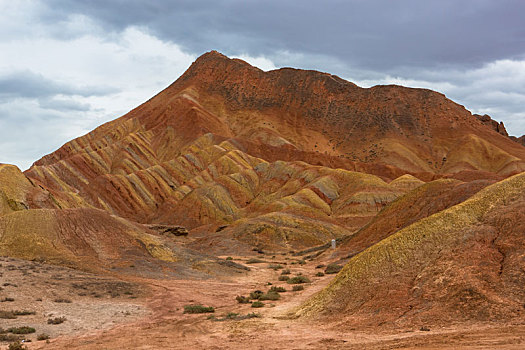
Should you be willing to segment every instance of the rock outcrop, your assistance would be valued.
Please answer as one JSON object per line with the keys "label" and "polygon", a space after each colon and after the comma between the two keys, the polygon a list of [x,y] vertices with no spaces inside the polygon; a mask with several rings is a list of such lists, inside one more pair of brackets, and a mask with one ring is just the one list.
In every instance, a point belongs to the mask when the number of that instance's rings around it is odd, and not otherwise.
{"label": "rock outcrop", "polygon": [[517,142],[522,145],[525,146],[525,135],[524,135],[520,137],[511,136],[511,139],[516,142]]}
{"label": "rock outcrop", "polygon": [[474,114],[475,117],[485,125],[489,127],[495,131],[505,136],[509,136],[503,123],[504,122],[498,122],[494,120],[488,115],[482,115]]}

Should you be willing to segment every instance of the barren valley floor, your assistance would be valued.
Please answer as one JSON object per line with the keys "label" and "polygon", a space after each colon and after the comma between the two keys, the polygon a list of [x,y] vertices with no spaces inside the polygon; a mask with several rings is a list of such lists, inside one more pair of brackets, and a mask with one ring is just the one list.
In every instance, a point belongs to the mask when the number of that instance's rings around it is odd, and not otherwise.
{"label": "barren valley floor", "polygon": [[[311,295],[326,286],[335,275],[315,276],[324,268],[317,268],[321,262],[309,261],[301,265],[300,258],[285,254],[259,257],[263,262],[247,264],[252,269],[242,276],[230,279],[187,280],[153,279],[130,277],[104,277],[39,263],[7,258],[2,259],[2,298],[15,301],[4,301],[0,306],[3,311],[22,310],[36,313],[10,319],[0,318],[0,327],[5,328],[27,326],[35,328],[36,332],[23,337],[32,341],[25,345],[30,349],[319,349],[494,349],[522,349],[525,345],[525,324],[473,324],[421,330],[425,325],[399,328],[387,325],[362,328],[348,328],[342,319],[332,323],[329,318],[313,321],[286,317],[287,311],[299,305]],[[264,301],[265,307],[253,309],[250,304],[240,304],[235,300],[238,295],[248,296],[254,290],[266,291],[272,286],[283,286],[286,290],[277,301]],[[292,285],[279,280],[283,269],[289,269],[291,277],[301,274],[309,278],[312,283],[304,283],[304,291],[292,291]],[[199,304],[215,307],[215,313],[195,314],[183,314],[184,305]],[[246,264],[253,257],[236,256],[234,261]],[[65,316],[65,321],[59,324],[49,324],[47,320]],[[35,338],[42,333],[50,335],[49,341],[39,341]],[[257,318],[238,319],[253,313],[260,314]]]}

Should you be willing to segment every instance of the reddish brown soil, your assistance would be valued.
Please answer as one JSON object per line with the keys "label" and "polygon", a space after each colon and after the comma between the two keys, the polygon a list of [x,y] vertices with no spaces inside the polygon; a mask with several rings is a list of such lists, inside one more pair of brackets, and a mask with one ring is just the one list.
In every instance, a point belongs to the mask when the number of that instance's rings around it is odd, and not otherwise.
{"label": "reddish brown soil", "polygon": [[[136,280],[152,289],[151,296],[139,299],[152,313],[133,322],[112,326],[108,325],[102,330],[91,329],[80,334],[71,332],[50,340],[49,343],[35,342],[28,344],[29,349],[315,349],[445,349],[453,347],[459,349],[519,349],[525,341],[525,325],[499,324],[471,324],[420,331],[418,326],[399,329],[386,326],[362,328],[351,328],[337,321],[309,321],[281,318],[285,311],[298,305],[309,296],[324,287],[334,275],[312,277],[319,269],[315,269],[316,263],[310,262],[305,265],[288,265],[293,274],[300,271],[314,282],[305,286],[305,291],[280,293],[283,299],[267,303],[266,307],[257,309],[236,302],[235,297],[240,294],[246,294],[255,289],[266,290],[268,280],[291,289],[289,284],[277,281],[280,272],[268,268],[268,263],[252,264],[252,271],[246,276],[233,281],[157,280]],[[213,321],[207,319],[208,314],[192,315],[183,314],[182,310],[184,305],[197,303],[216,306],[215,316],[220,317],[231,311],[244,315],[253,312],[259,312],[263,317],[239,321]],[[290,262],[279,257],[270,261]]]}

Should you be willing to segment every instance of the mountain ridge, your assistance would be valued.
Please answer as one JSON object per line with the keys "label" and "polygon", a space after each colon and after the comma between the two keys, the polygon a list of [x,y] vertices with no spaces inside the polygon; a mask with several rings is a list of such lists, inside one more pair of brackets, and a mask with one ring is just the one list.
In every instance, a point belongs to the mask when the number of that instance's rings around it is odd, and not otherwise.
{"label": "mountain ridge", "polygon": [[[356,207],[366,206],[363,215],[344,220],[326,216],[322,225],[341,224],[351,232],[368,221],[383,206],[405,192],[387,187],[387,183],[408,173],[425,182],[440,178],[456,177],[466,181],[478,179],[501,179],[525,169],[525,148],[476,118],[462,106],[431,90],[389,86],[363,88],[328,73],[285,68],[265,72],[239,59],[231,59],[217,52],[209,52],[198,58],[182,76],[164,90],[125,115],[71,141],[35,163],[25,174],[35,183],[50,191],[62,207],[85,207],[102,209],[119,216],[144,223],[175,224],[185,223],[191,229],[199,227],[229,225],[239,220],[291,210],[296,215],[300,206],[303,221],[311,218],[320,202],[324,202],[333,210],[334,199],[350,197]],[[337,196],[330,200],[319,191],[307,195],[310,179],[296,179],[296,161],[306,162],[308,171],[335,169],[328,177],[338,191]],[[385,183],[381,191],[365,194],[359,199],[340,190],[348,187],[339,174],[345,171],[358,172],[382,179]],[[280,179],[273,179],[263,169],[275,169]],[[255,197],[262,205],[251,205]],[[290,199],[303,203],[298,207]]]}

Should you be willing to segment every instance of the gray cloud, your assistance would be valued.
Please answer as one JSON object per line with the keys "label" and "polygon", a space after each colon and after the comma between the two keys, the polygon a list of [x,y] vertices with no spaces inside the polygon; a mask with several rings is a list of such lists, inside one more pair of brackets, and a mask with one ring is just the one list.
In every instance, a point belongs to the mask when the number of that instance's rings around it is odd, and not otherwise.
{"label": "gray cloud", "polygon": [[77,86],[63,83],[48,79],[41,75],[30,71],[23,71],[21,72],[14,72],[0,77],[0,99],[25,98],[40,98],[49,97],[57,95],[75,95],[87,97],[88,96],[99,96],[117,92],[114,88],[93,86]]}
{"label": "gray cloud", "polygon": [[442,65],[477,65],[504,58],[520,58],[525,52],[525,29],[522,16],[525,11],[525,2],[518,0],[489,1],[485,0],[448,0],[432,1],[410,0],[380,0],[372,1],[356,0],[306,1],[300,0],[278,1],[274,0],[258,1],[229,0],[225,1],[118,1],[96,0],[85,2],[66,0],[53,0],[52,5],[53,13],[52,20],[75,13],[89,16],[101,23],[109,30],[121,30],[130,25],[145,25],[161,38],[179,43],[192,52],[204,52],[213,48],[231,54],[245,53],[256,56],[284,50],[315,55],[328,55],[355,67],[389,71],[408,66],[428,67]]}
{"label": "gray cloud", "polygon": [[40,98],[38,101],[40,107],[44,109],[52,110],[80,112],[81,111],[85,112],[91,110],[91,105],[87,103],[81,103],[77,101],[64,99],[54,98]]}

